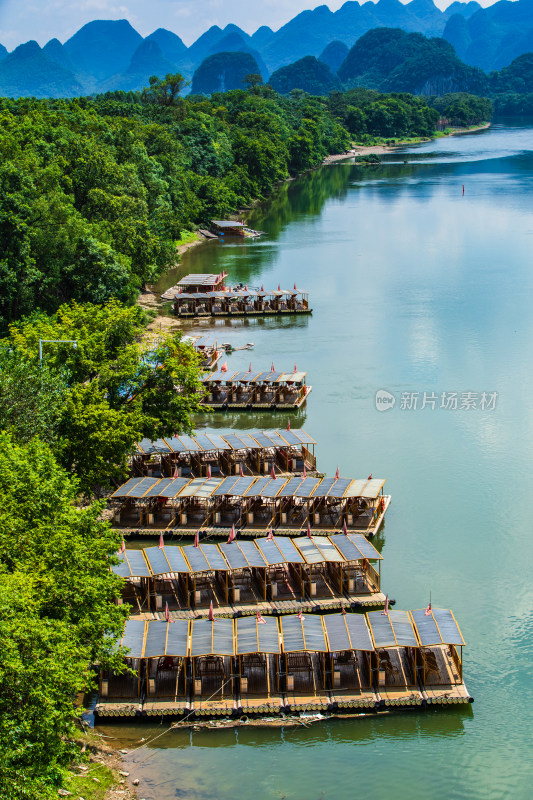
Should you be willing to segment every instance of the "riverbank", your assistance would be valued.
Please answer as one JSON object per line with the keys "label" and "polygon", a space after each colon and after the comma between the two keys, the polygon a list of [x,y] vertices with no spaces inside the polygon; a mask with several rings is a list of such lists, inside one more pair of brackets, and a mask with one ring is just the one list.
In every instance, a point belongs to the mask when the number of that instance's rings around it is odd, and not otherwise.
{"label": "riverbank", "polygon": [[64,788],[59,791],[59,797],[71,797],[76,800],[137,800],[137,795],[128,782],[135,779],[126,769],[121,752],[106,742],[103,735],[94,730],[86,730],[79,738],[82,756],[79,763],[71,767],[71,773],[64,784]]}
{"label": "riverbank", "polygon": [[490,128],[492,122],[488,122],[481,125],[472,126],[467,128],[456,128],[450,129],[445,132],[436,132],[434,136],[430,137],[420,137],[396,140],[392,144],[380,143],[373,145],[359,145],[355,144],[351,149],[342,154],[336,154],[328,156],[323,160],[322,165],[327,165],[358,156],[377,155],[384,155],[393,152],[397,149],[434,140],[434,139],[455,136],[473,134]]}

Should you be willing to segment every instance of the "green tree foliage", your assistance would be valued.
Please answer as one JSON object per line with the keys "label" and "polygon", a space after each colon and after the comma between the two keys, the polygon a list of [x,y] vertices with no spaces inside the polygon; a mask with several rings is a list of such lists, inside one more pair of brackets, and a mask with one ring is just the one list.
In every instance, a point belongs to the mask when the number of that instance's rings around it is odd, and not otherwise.
{"label": "green tree foliage", "polygon": [[520,116],[529,117],[533,116],[533,93],[519,94],[512,92],[506,92],[494,96],[494,104],[495,112],[500,115],[511,116]]}
{"label": "green tree foliage", "polygon": [[151,76],[149,79],[150,88],[143,91],[143,99],[164,106],[175,106],[179,101],[180,92],[189,84],[179,72],[174,74],[167,74],[164,79],[160,79],[156,76]]}
{"label": "green tree foliage", "polygon": [[307,56],[292,64],[280,68],[271,75],[268,83],[281,94],[288,94],[293,89],[297,88],[314,95],[327,95],[329,92],[340,88],[340,81],[327,64],[312,56]]}
{"label": "green tree foliage", "polygon": [[63,770],[73,755],[73,746],[69,741],[76,715],[74,705],[75,695],[92,687],[92,663],[119,664],[113,638],[120,634],[127,611],[113,602],[120,591],[120,580],[109,571],[109,564],[119,546],[119,536],[100,520],[101,504],[80,508],[74,506],[79,490],[77,482],[58,466],[48,446],[35,439],[21,446],[2,433],[0,439],[0,633],[2,644],[0,651],[0,796],[14,800],[45,798],[58,795],[51,789],[60,783]]}
{"label": "green tree foliage", "polygon": [[451,44],[440,38],[427,38],[420,33],[407,32],[398,28],[374,28],[360,37],[350,51],[338,71],[339,78],[348,86],[363,86],[384,91],[411,92],[424,95],[441,94],[447,91],[466,91],[482,95],[488,91],[488,78],[481,70],[463,63],[457,56]]}
{"label": "green tree foliage", "polygon": [[[135,442],[145,436],[156,438],[171,431],[190,432],[193,426],[192,415],[200,410],[199,402],[203,393],[199,378],[198,357],[191,346],[181,341],[180,336],[164,336],[158,345],[149,348],[140,340],[144,329],[143,313],[139,307],[123,307],[114,300],[104,305],[74,304],[61,306],[53,316],[41,313],[12,324],[8,336],[3,342],[6,363],[13,364],[10,378],[0,378],[0,395],[17,397],[17,404],[0,413],[0,427],[23,434],[28,424],[28,413],[23,402],[24,382],[18,395],[12,385],[21,369],[29,369],[27,381],[35,380],[36,384],[29,394],[32,409],[37,412],[34,428],[39,431],[50,425],[54,452],[62,465],[77,475],[84,493],[89,494],[109,486],[111,479],[119,480],[126,474],[127,458]],[[76,340],[76,349],[69,342],[43,344],[43,367],[38,362],[39,340]],[[43,386],[50,400],[49,409],[38,398],[38,386]]]}
{"label": "green tree foliage", "polygon": [[46,362],[39,364],[34,357],[30,358],[6,346],[0,349],[0,430],[8,431],[18,443],[26,443],[35,437],[51,444],[57,444],[63,406],[68,392],[67,374],[65,370],[51,369]]}
{"label": "green tree foliage", "polygon": [[510,92],[517,94],[528,94],[533,86],[533,53],[529,52],[518,57],[508,66],[500,70],[490,74],[491,88],[492,92],[496,94],[502,94]]}
{"label": "green tree foliage", "polygon": [[347,129],[359,140],[364,140],[365,136],[380,137],[401,137],[430,136],[434,132],[439,115],[436,110],[428,107],[427,102],[421,98],[406,93],[381,94],[377,91],[361,88],[357,88],[343,93],[337,92],[330,94],[329,105],[331,113],[339,117]]}
{"label": "green tree foliage", "polygon": [[438,111],[441,118],[445,119],[447,124],[454,126],[463,127],[479,124],[487,121],[491,119],[493,114],[493,107],[492,102],[488,98],[480,97],[464,93],[456,93],[452,94],[447,94],[441,97],[429,98],[429,104]]}

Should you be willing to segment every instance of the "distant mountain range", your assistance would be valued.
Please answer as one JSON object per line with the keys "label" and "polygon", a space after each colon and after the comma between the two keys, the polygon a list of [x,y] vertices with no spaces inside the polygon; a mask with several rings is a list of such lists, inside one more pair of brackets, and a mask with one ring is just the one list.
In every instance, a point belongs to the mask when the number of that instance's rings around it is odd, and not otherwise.
{"label": "distant mountain range", "polygon": [[[28,42],[9,53],[0,43],[0,94],[6,96],[72,96],[118,89],[137,90],[148,84],[148,77],[179,71],[190,81],[204,61],[220,53],[247,53],[264,79],[273,74],[279,79],[279,70],[312,55],[320,64],[309,61],[298,67],[300,75],[312,74],[317,85],[336,85],[338,72],[347,56],[348,50],[368,31],[378,28],[396,28],[408,33],[421,33],[428,37],[442,37],[452,45],[460,59],[467,65],[488,71],[501,68],[522,54],[533,50],[533,0],[502,0],[485,9],[476,2],[454,2],[443,12],[430,0],[413,0],[405,5],[397,0],[380,0],[376,3],[348,1],[335,13],[324,5],[299,14],[275,32],[264,25],[251,36],[236,25],[213,26],[188,48],[174,32],[161,28],[144,38],[126,20],[112,21],[96,20],[84,26],[63,44],[54,38],[42,48],[35,42]],[[212,63],[202,73],[214,75]],[[286,73],[281,73],[282,84],[287,86]],[[445,51],[440,45],[439,57],[445,58]],[[243,59],[233,59],[234,64],[245,64]],[[322,69],[321,64],[328,66],[331,75]]]}

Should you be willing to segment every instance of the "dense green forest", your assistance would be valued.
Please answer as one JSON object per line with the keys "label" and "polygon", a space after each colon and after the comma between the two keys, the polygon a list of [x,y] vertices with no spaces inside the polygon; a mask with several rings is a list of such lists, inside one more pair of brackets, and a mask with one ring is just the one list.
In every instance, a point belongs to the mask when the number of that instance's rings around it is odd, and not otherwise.
{"label": "dense green forest", "polygon": [[330,98],[311,97],[298,90],[284,98],[251,77],[250,89],[203,97],[179,98],[180,80],[156,81],[142,93],[112,93],[94,98],[63,100],[0,100],[0,229],[3,249],[0,255],[0,332],[12,321],[40,309],[51,314],[68,301],[106,303],[110,298],[130,302],[144,283],[151,281],[176,261],[175,243],[184,231],[216,217],[223,217],[269,194],[280,181],[319,164],[326,155],[345,151],[355,136],[429,136],[434,131],[438,115],[424,100],[404,94],[381,95],[363,90],[332,94]]}
{"label": "dense green forest", "polygon": [[[75,710],[75,696],[94,688],[94,664],[121,666],[114,644],[130,607],[115,605],[121,582],[108,569],[120,545],[120,537],[101,517],[105,505],[92,498],[126,475],[127,457],[140,437],[190,431],[201,393],[197,356],[191,346],[170,335],[149,349],[143,345],[144,317],[139,306],[124,307],[113,300],[104,305],[70,303],[51,315],[41,311],[10,326],[9,335],[0,342],[0,636],[0,799],[5,800],[40,800],[56,796],[69,764],[79,751],[72,739],[80,709]],[[73,341],[43,343],[43,361],[39,361],[39,339]]]}

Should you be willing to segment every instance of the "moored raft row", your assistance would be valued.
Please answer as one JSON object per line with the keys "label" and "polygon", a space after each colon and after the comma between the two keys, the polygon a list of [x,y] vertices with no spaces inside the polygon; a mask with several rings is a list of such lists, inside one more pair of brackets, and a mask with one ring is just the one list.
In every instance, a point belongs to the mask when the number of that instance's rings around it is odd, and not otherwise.
{"label": "moored raft row", "polygon": [[279,285],[277,290],[251,289],[241,286],[233,289],[224,285],[227,273],[217,274],[190,274],[181,279],[175,286],[168,289],[161,295],[161,299],[173,301],[174,312],[180,317],[237,316],[251,316],[285,314],[310,313],[308,292],[295,288],[291,290],[283,289]]}
{"label": "moored raft row", "polygon": [[119,563],[112,567],[113,572],[125,579],[122,599],[140,611],[185,609],[206,610],[212,605],[227,615],[255,613],[259,603],[264,613],[289,613],[306,607],[304,601],[309,600],[315,610],[320,605],[329,609],[367,604],[382,605],[385,599],[381,591],[381,554],[362,534],[340,533],[332,536],[308,536],[289,539],[273,536],[253,540],[236,540],[219,544],[198,542],[194,545],[163,545],[138,550],[126,549],[118,554]]}
{"label": "moored raft row", "polygon": [[462,678],[462,651],[464,640],[452,612],[443,608],[428,611],[394,611],[359,614],[302,615],[278,618],[242,617],[234,620],[224,619],[165,622],[128,620],[121,642],[130,673],[121,677],[108,672],[101,673],[99,696],[95,711],[98,716],[151,714],[211,716],[315,711],[342,713],[352,708],[420,707],[424,705],[472,702]]}
{"label": "moored raft row", "polygon": [[244,410],[258,408],[267,410],[282,409],[288,410],[301,408],[312,390],[306,383],[306,372],[299,371],[285,372],[251,370],[245,371],[230,371],[226,368],[206,375],[201,379],[208,393],[200,403],[216,410]]}
{"label": "moored raft row", "polygon": [[193,533],[197,530],[222,534],[233,525],[246,535],[247,529],[262,534],[271,528],[305,532],[308,527],[332,531],[346,527],[372,536],[380,528],[391,497],[383,495],[384,479],[370,478],[364,479],[288,476],[279,477],[229,476],[225,478],[202,478],[190,480],[186,478],[133,478],[114,492],[109,499],[115,525],[129,530],[142,529],[144,534],[151,529]]}
{"label": "moored raft row", "polygon": [[227,477],[231,475],[258,475],[282,472],[296,475],[316,470],[315,440],[303,430],[297,429],[260,431],[216,430],[207,429],[192,436],[185,435],[162,438],[152,441],[145,439],[135,445],[135,451],[132,455],[130,465],[132,477],[208,477],[209,471],[212,477]]}

